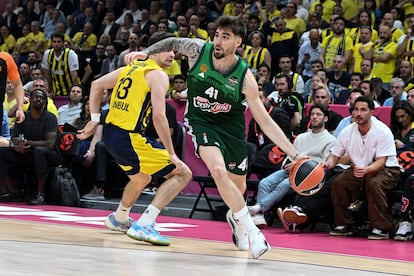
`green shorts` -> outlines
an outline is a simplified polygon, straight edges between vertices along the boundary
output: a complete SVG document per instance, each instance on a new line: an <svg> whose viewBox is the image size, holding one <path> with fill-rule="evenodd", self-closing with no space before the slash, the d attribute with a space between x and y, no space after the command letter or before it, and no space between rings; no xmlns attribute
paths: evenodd
<svg viewBox="0 0 414 276"><path fill-rule="evenodd" d="M241 135L238 132L238 137L226 129L222 127L207 126L199 124L195 124L190 126L189 127L189 133L193 138L194 145L196 150L196 153L199 154L199 146L215 146L219 148L223 155L227 170L233 174L242 175L247 174L248 165L246 147L246 139L245 134Z"/></svg>

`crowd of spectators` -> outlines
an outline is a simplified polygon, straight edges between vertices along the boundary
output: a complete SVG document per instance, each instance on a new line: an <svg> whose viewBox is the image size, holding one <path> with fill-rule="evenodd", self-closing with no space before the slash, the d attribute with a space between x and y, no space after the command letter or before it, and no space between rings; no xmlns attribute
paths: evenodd
<svg viewBox="0 0 414 276"><path fill-rule="evenodd" d="M158 31L170 32L179 37L202 39L209 42L213 41L215 33L215 20L221 15L231 15L239 17L245 24L247 33L237 53L246 61L257 80L262 99L270 115L274 107L287 116L291 134L300 134L312 128L312 117L302 113L306 103L317 103L327 108L326 130L338 137L336 130L343 117L328 108L330 104L349 105L352 111L353 92L361 93L372 100L375 107L393 106L391 128L398 153L410 149L414 139L411 122L413 118L404 123L401 118L414 104L414 0L381 1L377 0L264 0L260 1L204 0L191 1L169 0L13 0L5 5L0 18L0 50L11 53L19 67L20 74L26 93L26 111L29 103L31 90L41 89L48 97L45 108L54 114L59 125L67 123L80 128L90 119L87 101L91 81L124 65L125 54L146 48L150 35ZM187 57L177 52L172 66L166 70L171 82L167 97L177 101L187 101L186 75L188 70ZM12 134L14 128L13 89L6 88L5 109L8 113L8 124ZM89 167L95 156L94 146L100 141L89 142L80 156L84 166ZM250 141L257 145L259 153L267 144L267 137L261 137L257 129L251 129ZM88 198L103 199L104 184L95 178L92 195L88 194ZM103 110L108 109L109 92L102 105ZM352 121L352 117L344 118L346 126ZM55 105L54 101L61 101L63 96L64 102ZM403 103L409 106L397 109ZM80 190L87 191L89 187Z"/></svg>

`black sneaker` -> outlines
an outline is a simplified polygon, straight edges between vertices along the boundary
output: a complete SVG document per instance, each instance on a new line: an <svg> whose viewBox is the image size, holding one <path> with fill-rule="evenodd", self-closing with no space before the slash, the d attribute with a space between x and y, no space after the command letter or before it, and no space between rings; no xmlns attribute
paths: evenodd
<svg viewBox="0 0 414 276"><path fill-rule="evenodd" d="M45 202L44 195L39 193L40 194L38 194L31 200L30 200L28 204L31 205L41 205L45 204Z"/></svg>
<svg viewBox="0 0 414 276"><path fill-rule="evenodd" d="M89 193L82 196L83 199L94 200L98 200L102 201L105 200L104 193L105 192L101 189L95 186L94 186Z"/></svg>
<svg viewBox="0 0 414 276"><path fill-rule="evenodd" d="M23 198L21 194L16 192L10 192L12 193L8 193L0 195L0 202L13 202L22 201Z"/></svg>
<svg viewBox="0 0 414 276"><path fill-rule="evenodd" d="M353 234L353 231L346 226L340 225L342 226L336 226L334 230L333 230L328 233L332 236L348 236Z"/></svg>

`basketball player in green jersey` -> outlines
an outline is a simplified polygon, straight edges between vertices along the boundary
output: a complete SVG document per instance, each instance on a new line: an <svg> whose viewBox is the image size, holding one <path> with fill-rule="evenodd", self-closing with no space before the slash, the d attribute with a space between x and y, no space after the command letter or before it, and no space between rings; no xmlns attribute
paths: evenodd
<svg viewBox="0 0 414 276"><path fill-rule="evenodd" d="M279 146L295 161L304 158L292 145L279 127L268 115L259 97L258 86L256 81L245 62L236 54L236 50L242 42L245 32L245 27L239 18L228 16L222 16L217 21L217 28L213 43L207 43L203 40L183 38L168 38L159 42L140 52L134 52L127 55L125 59L127 65L137 59L145 59L155 53L167 51L173 49L188 57L190 68L187 80L188 84L188 100L186 118L186 122L189 127L189 134L193 136L197 152L208 168L214 180L223 199L230 209L227 215L227 219L233 231L233 241L240 250L247 250L251 247L252 256L256 259L270 249L266 239L254 223L249 214L243 195L246 188L247 159L246 154L246 133L244 112L247 104L254 118L268 137Z"/></svg>
<svg viewBox="0 0 414 276"><path fill-rule="evenodd" d="M108 114L105 121L103 138L106 148L129 177L130 181L125 188L118 209L105 220L105 226L112 230L124 232L133 239L157 245L170 245L170 240L166 237L162 236L154 228L156 218L162 209L175 198L178 193L186 186L191 178L191 170L179 159L174 151L166 115L165 96L169 86L169 77L161 69L170 66L174 58L174 51L164 51L150 56L146 61L138 61L132 65L125 66L103 76L92 83L90 98L91 121L79 132L78 137L83 140L93 134L100 120L100 106L102 96L105 90L113 88ZM162 176L168 178L159 188L152 202L137 221L133 222L129 215L132 206L136 201L144 188L149 184L153 175ZM149 120L151 116L158 135L165 149L156 146L144 133ZM170 34L164 33L155 33L150 39L149 43L165 38Z"/></svg>

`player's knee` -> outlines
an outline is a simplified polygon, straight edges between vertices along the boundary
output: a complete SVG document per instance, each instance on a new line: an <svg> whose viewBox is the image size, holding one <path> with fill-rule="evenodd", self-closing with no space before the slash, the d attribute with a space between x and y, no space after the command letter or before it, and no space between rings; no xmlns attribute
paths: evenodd
<svg viewBox="0 0 414 276"><path fill-rule="evenodd" d="M182 168L182 172L183 178L184 178L186 183L187 183L191 180L192 176L192 172L188 166L184 165Z"/></svg>
<svg viewBox="0 0 414 276"><path fill-rule="evenodd" d="M219 166L214 166L210 171L211 174L217 184L224 183L226 183L226 181L228 178L228 173L226 169L226 168Z"/></svg>
<svg viewBox="0 0 414 276"><path fill-rule="evenodd" d="M132 175L129 176L130 180L130 184L138 188L139 187L145 187L150 183L152 178L151 175L146 174L142 173L137 173L139 174Z"/></svg>

